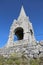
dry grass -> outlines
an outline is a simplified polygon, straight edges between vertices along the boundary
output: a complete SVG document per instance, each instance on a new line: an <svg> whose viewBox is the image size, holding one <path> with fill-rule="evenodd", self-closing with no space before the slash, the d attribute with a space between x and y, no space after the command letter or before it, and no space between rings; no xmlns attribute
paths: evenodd
<svg viewBox="0 0 43 65"><path fill-rule="evenodd" d="M30 59L26 59L24 55L20 56L22 57L18 57L18 54L14 53L16 54L11 55L10 58L5 58L2 56L0 56L0 65L43 65L43 58L33 59L28 58Z"/></svg>

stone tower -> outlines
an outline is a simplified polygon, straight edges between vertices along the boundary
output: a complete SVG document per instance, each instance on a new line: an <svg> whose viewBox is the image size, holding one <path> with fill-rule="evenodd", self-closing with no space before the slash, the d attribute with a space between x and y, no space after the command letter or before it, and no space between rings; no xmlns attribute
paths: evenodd
<svg viewBox="0 0 43 65"><path fill-rule="evenodd" d="M20 13L20 14L17 20L14 20L10 28L9 38L7 43L7 47L9 47L15 45L17 42L17 44L21 44L24 43L22 44L29 43L27 44L31 43L30 44L35 41L34 33L33 29L32 24L29 19L30 18L26 16L23 6L22 7ZM14 41L14 36L15 34L18 38L18 40L16 41Z"/></svg>

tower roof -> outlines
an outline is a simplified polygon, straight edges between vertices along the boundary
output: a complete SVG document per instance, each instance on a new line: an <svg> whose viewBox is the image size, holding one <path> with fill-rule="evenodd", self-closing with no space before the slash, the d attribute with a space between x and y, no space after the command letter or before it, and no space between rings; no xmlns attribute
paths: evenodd
<svg viewBox="0 0 43 65"><path fill-rule="evenodd" d="M19 18L24 17L26 17L26 14L23 6L22 5L20 13Z"/></svg>

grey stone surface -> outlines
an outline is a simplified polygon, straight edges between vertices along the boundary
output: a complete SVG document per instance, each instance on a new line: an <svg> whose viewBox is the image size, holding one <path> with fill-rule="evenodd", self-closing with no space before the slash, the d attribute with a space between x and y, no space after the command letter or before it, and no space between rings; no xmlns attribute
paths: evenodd
<svg viewBox="0 0 43 65"><path fill-rule="evenodd" d="M40 41L40 45L43 46L43 41Z"/></svg>
<svg viewBox="0 0 43 65"><path fill-rule="evenodd" d="M40 52L39 57L43 57L43 53L41 53Z"/></svg>
<svg viewBox="0 0 43 65"><path fill-rule="evenodd" d="M33 57L34 58L39 58L39 55L38 54L34 54Z"/></svg>
<svg viewBox="0 0 43 65"><path fill-rule="evenodd" d="M23 54L28 57L33 58L43 57L43 47L40 46L40 44L39 44L40 48L37 49L37 46L28 46L27 44L23 44L21 45L15 46L15 45L11 47L7 48L4 48L0 49L0 54L6 57L8 56L8 58L11 54L16 52L17 53ZM25 49L24 47L25 45ZM39 52L40 50L40 54ZM35 50L35 48L36 48L36 49Z"/></svg>

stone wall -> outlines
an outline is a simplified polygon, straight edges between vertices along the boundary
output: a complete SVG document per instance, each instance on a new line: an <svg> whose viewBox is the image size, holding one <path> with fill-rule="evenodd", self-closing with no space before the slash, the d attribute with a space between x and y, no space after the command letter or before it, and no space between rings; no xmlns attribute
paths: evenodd
<svg viewBox="0 0 43 65"><path fill-rule="evenodd" d="M9 57L12 53L16 53L23 54L27 57L34 58L43 57L43 42L42 41L39 43L34 42L30 44L29 45L28 40L23 40L21 41L15 43L17 44L14 44L14 42L12 47L5 48L7 47L0 49L0 54L6 57Z"/></svg>

